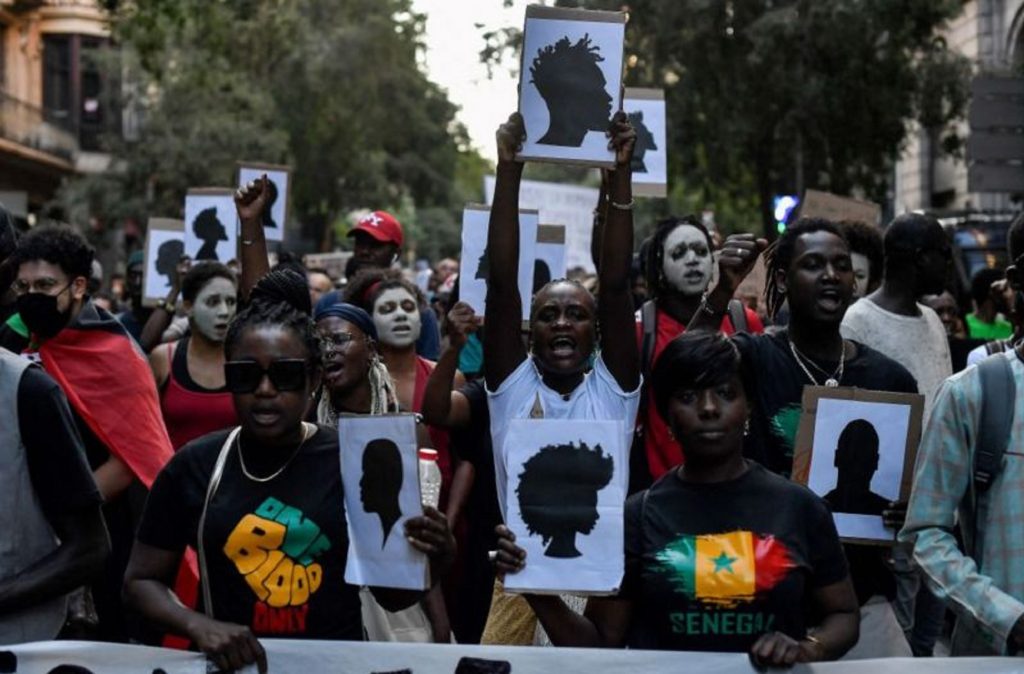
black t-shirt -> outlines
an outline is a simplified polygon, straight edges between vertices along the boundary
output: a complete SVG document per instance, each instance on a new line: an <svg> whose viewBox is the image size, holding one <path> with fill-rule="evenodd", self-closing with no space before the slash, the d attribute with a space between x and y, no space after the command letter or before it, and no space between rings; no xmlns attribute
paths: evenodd
<svg viewBox="0 0 1024 674"><path fill-rule="evenodd" d="M219 487L208 508L204 533L208 575L216 619L250 626L256 636L309 639L361 640L363 636L358 588L343 581L348 544L337 433L322 425L279 476L265 483L251 481L240 469L237 443L232 446ZM138 541L169 551L182 551L186 545L196 546L198 524L214 465L229 431L217 431L185 445L164 468L153 485L138 534Z"/></svg>
<svg viewBox="0 0 1024 674"><path fill-rule="evenodd" d="M451 437L460 457L474 465L475 477L469 500L467 512L472 514L469 521L473 537L471 544L482 542L490 551L496 544L495 527L502 522L497 495L494 459L490 430L490 418L485 385L482 379L468 383L458 390L467 398L470 408L471 422L467 428L452 431Z"/></svg>
<svg viewBox="0 0 1024 674"><path fill-rule="evenodd" d="M85 459L83 444L67 401L58 384L38 367L30 367L24 373L20 381L17 394L19 430L26 450L26 458L33 487L45 516L51 520L101 503L101 498Z"/></svg>
<svg viewBox="0 0 1024 674"><path fill-rule="evenodd" d="M771 470L787 477L791 475L794 443L800 419L803 388L812 384L792 354L786 330L772 335L754 335L740 333L732 337L742 354L744 376L753 384L754 396L751 423L751 433L746 437L745 454ZM877 351L856 342L857 355L845 363L840 385L870 390L906 393L918 393L917 382L904 366ZM825 372L835 372L839 362L815 361ZM825 378L813 368L809 368L822 382Z"/></svg>
<svg viewBox="0 0 1024 674"><path fill-rule="evenodd" d="M699 651L746 652L762 634L777 630L799 640L806 634L805 617L811 591L843 580L849 572L830 512L822 500L807 489L782 478L751 462L748 472L727 483L698 484L681 481L676 471L669 472L648 489L627 499L625 514L626 573L621 596L633 600L629 645L634 648Z"/></svg>

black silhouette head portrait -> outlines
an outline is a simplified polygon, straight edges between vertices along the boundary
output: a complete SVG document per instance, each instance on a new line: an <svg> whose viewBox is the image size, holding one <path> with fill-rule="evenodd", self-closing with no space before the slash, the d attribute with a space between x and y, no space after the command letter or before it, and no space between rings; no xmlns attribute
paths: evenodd
<svg viewBox="0 0 1024 674"><path fill-rule="evenodd" d="M390 439L374 439L367 444L362 459L362 477L360 481L360 496L364 511L368 513L375 513L379 516L382 530L382 550L385 546L392 528L401 516L399 500L403 479L403 469L401 456L398 446Z"/></svg>
<svg viewBox="0 0 1024 674"><path fill-rule="evenodd" d="M263 214L263 224L265 228L277 228L278 226L273 216L273 209L279 197L279 190L277 184L269 177L267 178L268 188L268 199Z"/></svg>
<svg viewBox="0 0 1024 674"><path fill-rule="evenodd" d="M879 463L879 436L874 426L866 420L860 419L849 422L839 436L835 452L834 465L837 470L837 485L824 498L834 512L869 515L881 515L883 511L889 507L889 499L874 493L870 489L870 485Z"/></svg>
<svg viewBox="0 0 1024 674"><path fill-rule="evenodd" d="M644 160L644 156L648 150L658 151L654 136L649 129L644 123L644 115L642 111L628 113L628 118L634 129L636 134L636 140L631 165L632 172L637 173L646 173L647 169Z"/></svg>
<svg viewBox="0 0 1024 674"><path fill-rule="evenodd" d="M594 528L599 518L597 509L598 493L610 483L614 472L614 460L597 445L593 450L582 441L578 446L574 443L546 446L524 463L516 492L522 519L531 535L540 535L545 546L544 556L559 558L573 558L582 556L576 546L576 534L589 534Z"/></svg>
<svg viewBox="0 0 1024 674"><path fill-rule="evenodd" d="M598 64L604 60L597 45L592 44L588 34L574 44L567 36L539 50L530 67L531 81L546 104L550 120L547 132L538 140L540 144L580 147L588 131L606 132L610 121L613 100L606 90L606 80Z"/></svg>
<svg viewBox="0 0 1024 674"><path fill-rule="evenodd" d="M158 274L166 277L165 287L170 287L172 283L172 278L175 271L176 267L184 253L184 244L182 240L175 239L163 242L158 248L155 269Z"/></svg>
<svg viewBox="0 0 1024 674"><path fill-rule="evenodd" d="M534 295L542 288L548 284L552 279L552 275L549 267L545 260L535 259L533 275L533 286L532 291Z"/></svg>
<svg viewBox="0 0 1024 674"><path fill-rule="evenodd" d="M477 270L474 275L474 279L487 281L489 274L489 260L486 247L478 259Z"/></svg>
<svg viewBox="0 0 1024 674"><path fill-rule="evenodd" d="M211 207L201 211L192 223L192 230L196 237L204 242L194 258L198 260L210 260L219 261L216 248L219 242L229 240L225 227L218 218L216 207Z"/></svg>

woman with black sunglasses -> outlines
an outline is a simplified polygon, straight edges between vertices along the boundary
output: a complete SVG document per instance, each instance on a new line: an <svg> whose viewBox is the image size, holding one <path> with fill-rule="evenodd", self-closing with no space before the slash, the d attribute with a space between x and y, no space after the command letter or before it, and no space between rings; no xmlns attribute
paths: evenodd
<svg viewBox="0 0 1024 674"><path fill-rule="evenodd" d="M251 304L232 321L225 343L225 376L241 425L238 429L213 433L186 445L162 471L151 491L125 578L124 593L129 605L160 628L187 637L221 669L236 669L253 662L266 672L266 657L256 637L362 640L363 635L358 588L343 582L348 544L336 429L304 422L320 379L319 342L309 318L309 295L303 278L291 271L267 274L251 292ZM412 546L430 557L433 578L439 578L454 555L454 542L443 514L428 508L425 516L410 519L405 532ZM204 613L185 608L170 589L186 544L198 549ZM371 588L373 595L384 608L398 610L414 604L423 593Z"/></svg>

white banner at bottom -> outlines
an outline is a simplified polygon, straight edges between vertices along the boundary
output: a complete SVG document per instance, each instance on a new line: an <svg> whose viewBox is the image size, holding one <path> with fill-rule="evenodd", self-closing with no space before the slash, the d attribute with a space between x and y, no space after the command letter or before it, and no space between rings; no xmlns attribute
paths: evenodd
<svg viewBox="0 0 1024 674"><path fill-rule="evenodd" d="M756 671L744 654L553 648L513 647L326 641L263 640L271 674L317 674L321 672L356 674L561 674L586 671L604 674L626 674L688 671L706 674L751 674ZM201 654L157 648L93 642L66 641L0 646L0 674L205 674L213 668ZM1007 657L984 658L899 658L799 665L790 670L794 674L1019 674L1024 671L1024 659Z"/></svg>

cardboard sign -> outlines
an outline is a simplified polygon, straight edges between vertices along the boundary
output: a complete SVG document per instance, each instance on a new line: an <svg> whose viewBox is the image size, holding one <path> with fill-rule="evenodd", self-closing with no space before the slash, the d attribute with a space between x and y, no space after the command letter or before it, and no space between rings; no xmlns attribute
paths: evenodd
<svg viewBox="0 0 1024 674"><path fill-rule="evenodd" d="M205 261L218 261L224 264L237 257L237 213L234 201L234 190L226 188L193 188L188 190L185 202L185 252L197 263Z"/></svg>
<svg viewBox="0 0 1024 674"><path fill-rule="evenodd" d="M663 89L626 88L624 97L623 108L629 117L638 138L634 149L632 165L632 187L634 196L665 197L667 193L667 155L666 108Z"/></svg>
<svg viewBox="0 0 1024 674"><path fill-rule="evenodd" d="M562 225L538 225L535 253L535 261L533 273L533 294L552 280L566 278L566 229Z"/></svg>
<svg viewBox="0 0 1024 674"><path fill-rule="evenodd" d="M614 165L614 152L608 149L607 131L613 114L620 108L625 24L625 13L530 6L526 10L519 92L519 110L523 117L526 135L520 159L601 166L611 169Z"/></svg>
<svg viewBox="0 0 1024 674"><path fill-rule="evenodd" d="M185 242L184 221L164 218L150 218L148 222L144 253L143 282L143 306L153 307L166 298L172 286L175 270L185 250Z"/></svg>
<svg viewBox="0 0 1024 674"><path fill-rule="evenodd" d="M881 207L877 204L848 197L844 197L821 191L808 189L806 190L798 208L797 218L821 218L837 222L844 220L860 221L873 225L879 225L881 217Z"/></svg>
<svg viewBox="0 0 1024 674"><path fill-rule="evenodd" d="M486 253L490 208L482 205L468 203L463 212L462 246L459 282L460 299L468 303L477 315L483 317L485 313L487 286L490 271ZM528 321L533 290L535 248L537 239L539 215L536 210L520 209L519 214L519 261L518 284L522 306L522 321Z"/></svg>
<svg viewBox="0 0 1024 674"><path fill-rule="evenodd" d="M283 241L285 237L290 191L290 167L281 165L265 164L253 162L238 162L238 184L240 188L266 174L271 187L269 212L264 216L264 235L267 241Z"/></svg>
<svg viewBox="0 0 1024 674"><path fill-rule="evenodd" d="M427 559L410 545L404 534L405 521L422 514L418 469L415 414L396 414L382 416L344 415L339 420L339 438L341 450L341 464L349 542L344 581L357 585L422 590L428 587Z"/></svg>
<svg viewBox="0 0 1024 674"><path fill-rule="evenodd" d="M840 537L848 541L886 545L894 544L897 531L883 526L881 514L890 502L903 501L909 497L917 448L921 436L924 399L923 395L869 391L853 388L808 387L804 389L802 412L794 449L792 480L805 485L828 502Z"/></svg>

